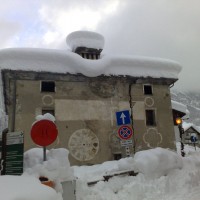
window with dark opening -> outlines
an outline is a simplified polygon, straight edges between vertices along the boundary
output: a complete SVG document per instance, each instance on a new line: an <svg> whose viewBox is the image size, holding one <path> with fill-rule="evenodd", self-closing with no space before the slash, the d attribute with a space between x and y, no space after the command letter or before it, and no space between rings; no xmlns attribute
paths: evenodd
<svg viewBox="0 0 200 200"><path fill-rule="evenodd" d="M51 114L51 115L55 116L55 112L54 109L42 109L42 115L46 114L47 113Z"/></svg>
<svg viewBox="0 0 200 200"><path fill-rule="evenodd" d="M146 110L146 125L149 126L156 126L155 111L156 110Z"/></svg>
<svg viewBox="0 0 200 200"><path fill-rule="evenodd" d="M55 92L55 82L53 81L42 81L41 84L41 92Z"/></svg>
<svg viewBox="0 0 200 200"><path fill-rule="evenodd" d="M114 154L114 160L120 160L122 158L122 154Z"/></svg>
<svg viewBox="0 0 200 200"><path fill-rule="evenodd" d="M144 85L144 94L147 95L152 95L152 85Z"/></svg>

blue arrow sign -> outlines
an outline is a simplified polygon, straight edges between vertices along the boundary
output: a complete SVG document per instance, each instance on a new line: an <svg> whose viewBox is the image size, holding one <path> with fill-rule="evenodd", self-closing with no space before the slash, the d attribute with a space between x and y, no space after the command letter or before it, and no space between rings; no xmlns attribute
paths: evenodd
<svg viewBox="0 0 200 200"><path fill-rule="evenodd" d="M118 126L123 125L130 124L131 123L129 110L126 110L117 112L116 113L117 124Z"/></svg>

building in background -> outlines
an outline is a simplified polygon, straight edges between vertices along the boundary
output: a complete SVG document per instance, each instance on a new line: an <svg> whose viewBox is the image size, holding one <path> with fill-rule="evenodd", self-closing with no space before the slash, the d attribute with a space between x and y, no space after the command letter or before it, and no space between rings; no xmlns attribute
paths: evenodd
<svg viewBox="0 0 200 200"><path fill-rule="evenodd" d="M41 114L50 113L54 115L56 119L56 123L59 133L58 140L51 147L61 147L69 149L70 153L69 158L72 164L80 165L87 164L95 164L128 156L136 151L157 147L169 148L174 149L175 145L174 127L170 92L170 88L178 79L178 75L181 69L180 65L173 61L163 59L142 57L126 56L114 56L102 55L102 51L104 44L104 38L99 34L93 32L79 31L70 34L67 38L67 42L71 50L61 50L20 48L4 49L0 51L0 63L2 82L1 94L5 104L5 111L8 116L8 125L9 131L23 131L25 136L25 149L29 149L36 146L32 141L30 135L30 130L36 116ZM133 134L128 131L127 126L131 129L133 128ZM128 109L130 116L123 115ZM118 119L116 114L122 112ZM126 117L130 118L130 121L126 121Z"/></svg>
<svg viewBox="0 0 200 200"><path fill-rule="evenodd" d="M187 106L179 102L173 100L171 101L172 105L172 110L174 125L174 129L176 142L180 142L181 138L180 137L180 131L178 127L178 124L176 123L176 119L181 118L179 119L185 120L189 119L190 113L188 109L187 110Z"/></svg>
<svg viewBox="0 0 200 200"><path fill-rule="evenodd" d="M192 123L183 123L184 133L185 131L183 139L185 145L186 144L191 145L193 146L195 142L195 144L198 148L199 146L200 148L200 141L199 143L200 135L200 127L198 126L196 126ZM193 136L197 139L196 140L192 140L191 136Z"/></svg>

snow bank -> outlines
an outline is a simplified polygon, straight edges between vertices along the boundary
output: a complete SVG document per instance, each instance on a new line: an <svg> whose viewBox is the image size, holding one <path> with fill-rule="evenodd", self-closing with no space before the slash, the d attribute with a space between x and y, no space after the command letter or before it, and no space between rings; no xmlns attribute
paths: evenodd
<svg viewBox="0 0 200 200"><path fill-rule="evenodd" d="M176 153L166 149L159 148L138 152L134 157L126 158L116 161L109 161L99 165L89 166L74 167L75 173L79 175L77 180L76 195L77 200L124 200L189 200L187 199L195 200L199 200L200 192L200 172L199 168L200 164L200 150L197 146L196 151L193 146L185 145L186 157L177 157ZM41 184L37 178L25 175L21 176L1 176L0 181L0 189L1 199L6 200L20 200L24 199L35 200L62 200L61 196L52 189ZM136 165L146 169L141 173L136 176L116 176L111 178L107 181L100 181L92 186L88 186L86 176L90 174L97 176L101 174L111 173L115 171L128 169L132 170ZM38 156L38 162L41 162L40 154L42 149L40 149L37 155L37 150L33 150L28 154L31 156ZM56 156L63 157L60 153L53 151L48 158L50 160ZM160 177L147 178L146 175L150 173L153 168L153 173L159 175ZM177 148L180 152L180 143L177 143ZM158 173L154 172L156 167ZM35 164L31 163L30 166Z"/></svg>
<svg viewBox="0 0 200 200"><path fill-rule="evenodd" d="M175 152L166 149L160 148L156 148L154 149L153 149L137 152L134 157L125 158L121 159L118 161L109 161L105 162L100 165L73 167L74 169L75 176L80 179L89 182L97 180L102 180L104 175L111 175L118 172L125 171L129 171L133 170L133 171L141 173L145 175L145 177L152 178L159 178L159 177L167 175L170 171L175 169L179 169L183 168L182 157Z"/></svg>
<svg viewBox="0 0 200 200"><path fill-rule="evenodd" d="M47 177L48 179L53 181L57 184L55 189L60 192L62 192L62 189L61 182L65 181L72 180L74 179L73 170L70 166L70 164L68 158L69 151L66 149L61 148L57 149L52 149L48 151L47 152L47 161L43 161L43 149L41 148L34 148L29 150L24 153L24 174L27 174L32 175L38 178L41 176Z"/></svg>
<svg viewBox="0 0 200 200"><path fill-rule="evenodd" d="M1 176L0 179L0 198L3 200L62 200L62 198L61 194L55 193L57 192L53 189L44 185L42 185L40 181L36 178L32 176L28 176L22 175L24 176Z"/></svg>
<svg viewBox="0 0 200 200"><path fill-rule="evenodd" d="M134 162L132 157L128 157L130 158L125 158L121 159L118 161L107 161L103 163L98 165L86 166L73 166L74 172L74 176L79 179L83 180L87 182L90 182L98 180L102 180L104 175L110 175L115 173L118 172L124 171L133 170L133 162Z"/></svg>
<svg viewBox="0 0 200 200"><path fill-rule="evenodd" d="M148 177L152 177L156 178L167 175L170 171L170 170L177 169L181 169L183 165L182 160L182 159L177 153L166 149L160 148L156 148L154 149L137 152L134 157L135 164L134 169L139 172L142 173Z"/></svg>
<svg viewBox="0 0 200 200"><path fill-rule="evenodd" d="M189 154L184 158L177 156L177 154L166 149L157 148L155 149L144 151L139 154L139 151L135 156L133 165L137 164L146 169L143 173L140 173L136 176L118 176L111 178L107 181L100 181L96 184L88 187L86 183L85 185L83 179L78 179L77 184L77 200L82 200L86 199L91 200L95 199L96 200L145 200L189 200L187 199L195 200L199 200L200 192L200 173L199 169L200 163L200 150L198 147L196 153L194 148L186 145L185 148ZM98 174L98 170L102 172L103 168L107 171L104 164L96 166L96 175ZM147 178L146 174L150 175L151 169L154 169L153 173L157 175L157 178L150 176L153 178ZM126 163L121 161L113 161L113 168L117 166L119 162ZM176 146L180 152L179 145ZM158 173L155 172L156 165ZM95 166L93 166L93 171L95 171ZM112 165L110 162L109 164L111 167ZM147 160L145 163L145 159ZM75 171L79 169L77 168ZM169 163L165 162L168 161Z"/></svg>
<svg viewBox="0 0 200 200"><path fill-rule="evenodd" d="M77 31L73 32L67 36L66 41L68 45L71 49L73 52L78 47L83 47L99 49L103 49L104 45L104 37L101 35L95 32L87 31Z"/></svg>

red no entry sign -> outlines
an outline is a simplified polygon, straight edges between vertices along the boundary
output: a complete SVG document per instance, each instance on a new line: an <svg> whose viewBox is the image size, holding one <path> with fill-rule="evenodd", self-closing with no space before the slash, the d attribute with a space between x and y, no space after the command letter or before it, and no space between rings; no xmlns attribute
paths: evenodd
<svg viewBox="0 0 200 200"><path fill-rule="evenodd" d="M49 120L41 120L37 122L32 126L31 133L31 137L35 144L39 145L44 147L47 146L51 144L56 140L58 133L56 125L51 121Z"/></svg>
<svg viewBox="0 0 200 200"><path fill-rule="evenodd" d="M128 126L124 126L126 125L122 126L118 129L118 134L121 139L125 140L130 139L133 134L133 130Z"/></svg>

